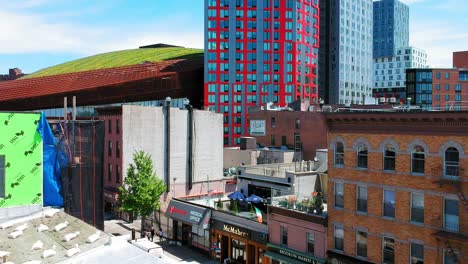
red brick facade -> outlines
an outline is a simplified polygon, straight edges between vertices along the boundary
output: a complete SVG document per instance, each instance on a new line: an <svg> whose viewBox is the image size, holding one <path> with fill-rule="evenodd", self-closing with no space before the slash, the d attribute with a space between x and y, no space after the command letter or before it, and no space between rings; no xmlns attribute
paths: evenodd
<svg viewBox="0 0 468 264"><path fill-rule="evenodd" d="M261 111L250 113L250 120L265 120L265 136L255 136L258 144L269 147L271 146L276 147L287 146L291 149L294 149L295 143L295 136L297 141L298 139L302 150L302 159L307 160L314 160L316 149L322 149L327 147L327 128L324 115L320 112L284 111L261 110Z"/></svg>
<svg viewBox="0 0 468 264"><path fill-rule="evenodd" d="M468 68L468 51L461 51L457 52L453 52L453 67L456 68Z"/></svg>
<svg viewBox="0 0 468 264"><path fill-rule="evenodd" d="M468 205L466 201L468 197L468 112L450 114L446 113L427 113L360 114L362 113L332 114L327 115L327 121L330 126L328 151L329 155L328 210L329 217L328 240L328 249L332 252L358 258L356 244L357 230L367 233L367 258L361 259L377 263L383 263L383 246L384 236L394 241L394 263L411 263L410 244L415 248L422 245L424 263L444 263L444 253L456 252L458 261L452 263L468 263ZM459 159L457 177L445 176L445 155L448 148L456 148ZM458 202L458 230L454 230L451 220L444 215L444 199L449 203ZM416 146L422 147L424 163L423 173L412 173L412 153ZM392 146L395 153L395 170L384 171L384 149L388 146ZM367 212L357 212L357 187L367 188ZM367 168L357 168L357 152L360 145L366 146L368 151ZM384 217L384 213L391 215L392 210L384 210L384 190L394 194L394 217ZM335 148L339 141L344 145L344 165L337 165L335 159ZM344 233L343 250L335 250L335 226L338 233L343 227ZM343 208L335 208L335 186L339 188L343 186ZM412 209L412 194L419 197L423 196L423 213ZM411 221L418 215L423 216L423 220Z"/></svg>
<svg viewBox="0 0 468 264"><path fill-rule="evenodd" d="M468 101L468 81L461 81L459 77L460 75L460 70L456 69L433 69L432 75L433 77L432 102L435 110L455 110L456 106L462 106L463 110L468 110L463 107L467 104L462 102Z"/></svg>

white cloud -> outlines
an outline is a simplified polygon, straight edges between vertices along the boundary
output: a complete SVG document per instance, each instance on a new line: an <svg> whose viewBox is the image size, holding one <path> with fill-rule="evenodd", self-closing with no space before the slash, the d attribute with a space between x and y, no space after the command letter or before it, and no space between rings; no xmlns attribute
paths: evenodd
<svg viewBox="0 0 468 264"><path fill-rule="evenodd" d="M203 29L198 32L184 33L173 31L159 24L151 25L145 24L141 30L137 26L129 28L115 27L111 28L97 25L87 26L76 24L58 23L50 22L48 14L31 14L21 10L12 9L0 10L0 11L0 48L0 54L55 53L70 53L86 55L90 55L102 52L107 52L115 50L137 48L138 46L156 43L166 43L188 47L203 48ZM47 3L52 0L30 0L25 4L32 5L41 5ZM151 28L151 32L147 31Z"/></svg>
<svg viewBox="0 0 468 264"><path fill-rule="evenodd" d="M413 23L410 28L411 45L424 50L428 53L428 64L432 67L437 67L452 68L452 52L457 51L466 50L466 43L468 43L468 33L467 33L459 28L439 21L432 21L434 22L417 23Z"/></svg>
<svg viewBox="0 0 468 264"><path fill-rule="evenodd" d="M406 4L411 4L424 1L425 0L399 0L402 2Z"/></svg>

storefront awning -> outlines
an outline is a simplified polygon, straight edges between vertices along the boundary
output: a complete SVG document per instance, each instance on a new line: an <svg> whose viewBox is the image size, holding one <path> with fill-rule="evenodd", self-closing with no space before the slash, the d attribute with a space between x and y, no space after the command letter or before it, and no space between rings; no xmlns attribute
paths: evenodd
<svg viewBox="0 0 468 264"><path fill-rule="evenodd" d="M200 227L204 229L208 229L211 215L210 209L197 206L186 202L176 200L172 199L169 204L166 211L166 216L182 222Z"/></svg>
<svg viewBox="0 0 468 264"><path fill-rule="evenodd" d="M304 264L308 262L306 262L300 261L274 252L268 251L264 253L264 255L271 258L272 259L280 261L285 263L292 264Z"/></svg>

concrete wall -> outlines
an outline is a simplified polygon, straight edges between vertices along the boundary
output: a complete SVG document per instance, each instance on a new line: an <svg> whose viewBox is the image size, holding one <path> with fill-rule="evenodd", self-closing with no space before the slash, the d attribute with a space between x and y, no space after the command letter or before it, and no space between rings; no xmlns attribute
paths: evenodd
<svg viewBox="0 0 468 264"><path fill-rule="evenodd" d="M190 191L187 186L188 146L188 111L175 108L170 108L170 130L171 134L170 157L170 185L169 193L163 197L163 207L173 194L180 196L199 194L202 192L207 193L209 189L216 189L220 191L225 191L222 183L223 177L223 170L222 166L223 156L223 144L222 115L207 111L194 111L193 120L194 124L193 169L193 187ZM164 180L165 172L164 168L165 164L165 114L162 107L148 107L124 105L122 109L122 137L122 169L124 177L135 152L141 150L151 154L155 171L158 177ZM218 182L212 184L208 187L207 180ZM174 188L174 178L176 179Z"/></svg>
<svg viewBox="0 0 468 264"><path fill-rule="evenodd" d="M229 168L239 166L242 164L247 165L256 165L257 163L257 158L259 155L259 151L255 150L241 150L238 148L224 148L223 151L224 158L223 159L223 168Z"/></svg>

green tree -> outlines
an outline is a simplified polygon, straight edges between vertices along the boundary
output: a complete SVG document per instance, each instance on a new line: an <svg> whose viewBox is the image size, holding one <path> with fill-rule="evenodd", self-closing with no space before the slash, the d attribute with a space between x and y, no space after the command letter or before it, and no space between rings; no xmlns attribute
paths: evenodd
<svg viewBox="0 0 468 264"><path fill-rule="evenodd" d="M133 160L134 164L130 164L124 183L119 189L119 194L118 199L120 207L119 210L125 212L134 213L141 216L141 235L143 238L144 223L146 218L152 213L160 207L160 196L165 192L167 187L162 180L157 177L154 171L151 156L143 151L134 152Z"/></svg>

